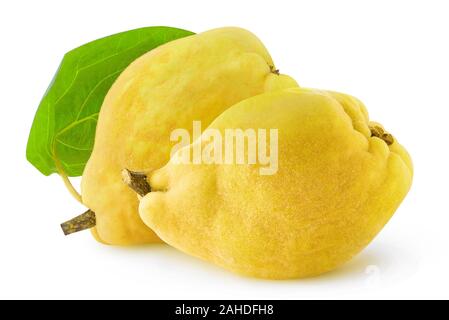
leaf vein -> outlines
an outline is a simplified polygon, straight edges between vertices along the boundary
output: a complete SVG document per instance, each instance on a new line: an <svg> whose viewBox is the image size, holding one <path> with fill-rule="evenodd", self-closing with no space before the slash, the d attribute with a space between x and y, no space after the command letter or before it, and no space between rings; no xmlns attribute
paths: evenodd
<svg viewBox="0 0 449 320"><path fill-rule="evenodd" d="M80 151L88 151L93 149L91 148L80 148L65 142L58 138L57 140L56 138L56 141L65 146L72 149Z"/></svg>
<svg viewBox="0 0 449 320"><path fill-rule="evenodd" d="M82 104L78 113L76 117L75 121L78 121L80 116L82 113L88 101L91 96L99 86L105 82L105 81L114 76L117 74L121 73L124 69L123 68L121 69L116 71L110 74L98 82L95 86L89 93L86 97Z"/></svg>

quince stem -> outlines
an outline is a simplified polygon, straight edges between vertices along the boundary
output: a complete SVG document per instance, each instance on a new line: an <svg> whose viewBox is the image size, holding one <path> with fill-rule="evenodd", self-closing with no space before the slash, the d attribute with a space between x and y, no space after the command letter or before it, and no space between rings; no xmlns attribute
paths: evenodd
<svg viewBox="0 0 449 320"><path fill-rule="evenodd" d="M60 225L65 235L67 235L91 228L96 226L96 217L95 212L89 209L84 213L65 222ZM122 172L123 181L139 195L143 197L151 191L151 187L147 181L147 175L142 172L136 172L126 169L125 168ZM60 174L64 181L69 191L73 191L72 195L78 200L82 203L80 195L76 191L63 171L60 171Z"/></svg>
<svg viewBox="0 0 449 320"><path fill-rule="evenodd" d="M141 172L137 172L126 169L123 169L121 173L124 182L140 196L142 197L151 192L151 188L148 182L147 181L147 176L145 173Z"/></svg>
<svg viewBox="0 0 449 320"><path fill-rule="evenodd" d="M96 217L95 213L89 209L84 213L65 222L60 225L65 235L67 235L87 229L95 227L96 223ZM57 170L59 175L62 179L67 189L72 196L79 202L83 204L81 196L72 184L69 178L64 171L60 162L58 158L54 157Z"/></svg>
<svg viewBox="0 0 449 320"><path fill-rule="evenodd" d="M67 235L87 229L94 227L96 224L96 216L94 212L89 209L86 212L61 224L61 227L65 235Z"/></svg>

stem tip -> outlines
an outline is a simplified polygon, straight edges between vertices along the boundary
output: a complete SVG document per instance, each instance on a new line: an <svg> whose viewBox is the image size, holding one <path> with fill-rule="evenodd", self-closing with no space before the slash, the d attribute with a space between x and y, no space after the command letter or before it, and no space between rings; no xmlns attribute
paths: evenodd
<svg viewBox="0 0 449 320"><path fill-rule="evenodd" d="M141 172L137 172L126 169L122 169L122 178L125 183L139 195L142 196L142 197L151 192L151 188L148 182L147 181L147 176L145 173Z"/></svg>
<svg viewBox="0 0 449 320"><path fill-rule="evenodd" d="M89 209L90 210L88 210L82 214L67 221L61 224L61 227L65 235L67 235L87 229L89 229L95 226L96 224L96 216L94 212Z"/></svg>

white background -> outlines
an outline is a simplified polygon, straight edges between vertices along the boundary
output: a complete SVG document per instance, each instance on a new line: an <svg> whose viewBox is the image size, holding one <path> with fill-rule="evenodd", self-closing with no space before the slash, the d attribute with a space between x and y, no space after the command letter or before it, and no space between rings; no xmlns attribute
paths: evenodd
<svg viewBox="0 0 449 320"><path fill-rule="evenodd" d="M232 1L147 1L4 1L0 2L0 79L1 129L0 278L0 298L144 298L155 299L178 298L279 298L288 299L311 298L449 298L449 197L447 183L449 179L448 124L449 106L449 7L446 1ZM64 238L58 224L84 209L68 194L58 176L44 177L25 160L25 150L29 129L39 102L65 52L91 40L125 30L152 25L176 26L198 32L221 26L239 26L251 30L264 41L281 71L294 76L302 86L333 89L353 94L366 103L372 119L382 122L411 153L415 166L415 178L411 192L388 225L369 247L352 261L335 272L313 279L293 281L265 281L242 278L178 252L165 245L154 245L126 248L99 245L85 232Z"/></svg>

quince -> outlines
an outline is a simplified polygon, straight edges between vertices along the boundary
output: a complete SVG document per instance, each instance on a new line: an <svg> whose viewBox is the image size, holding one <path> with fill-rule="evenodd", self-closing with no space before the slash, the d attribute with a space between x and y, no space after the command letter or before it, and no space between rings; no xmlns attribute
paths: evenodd
<svg viewBox="0 0 449 320"><path fill-rule="evenodd" d="M237 28L221 28L173 41L151 51L134 61L118 78L106 96L99 115L93 152L86 166L82 179L82 200L96 215L96 227L91 230L98 241L110 244L133 244L159 241L158 237L140 220L138 213L138 200L133 192L123 183L120 173L123 168L152 170L160 167L168 161L172 144L169 133L178 128L190 128L193 120L200 120L204 125L208 125L227 108L244 99L267 91L296 85L295 80L283 75L279 75L269 54L260 40L248 31Z"/></svg>
<svg viewBox="0 0 449 320"><path fill-rule="evenodd" d="M164 167L153 172L148 178L152 191L142 198L139 210L142 220L169 244L189 254L211 262L239 274L270 279L299 278L313 276L335 269L360 252L379 232L392 216L411 186L413 171L411 160L406 150L380 125L370 121L364 105L356 98L340 93L298 88L260 94L238 103L220 115L208 128L218 130L224 137L226 129L237 128L243 130L278 129L278 170L272 175L260 175L260 165L181 162L187 155L191 155L199 143L205 149L211 142L210 135L204 134L192 144L179 150ZM275 148L269 143L269 152L276 152ZM237 152L235 144L230 147Z"/></svg>

